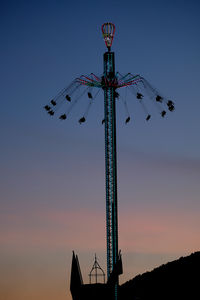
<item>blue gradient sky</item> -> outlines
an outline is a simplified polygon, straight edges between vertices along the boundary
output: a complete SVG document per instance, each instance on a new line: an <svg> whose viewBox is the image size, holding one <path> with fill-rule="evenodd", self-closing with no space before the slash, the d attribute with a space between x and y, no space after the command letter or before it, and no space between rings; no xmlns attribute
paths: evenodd
<svg viewBox="0 0 200 300"><path fill-rule="evenodd" d="M124 269L123 281L169 260L199 250L200 218L199 184L200 174L200 158L199 121L200 103L199 99L200 41L199 1L171 1L75 1L2 1L0 11L1 35L0 60L1 104L0 117L1 139L0 222L1 264L0 279L3 298L21 300L28 299L69 299L69 279L72 249L78 252L85 281L93 261L93 253L97 253L101 264L105 269L105 238L104 129L101 125L103 114L103 94L98 97L85 124L81 127L77 122L84 110L84 98L67 122L49 118L42 108L51 98L77 76L90 73L101 74L103 69L103 55L105 48L101 33L101 24L110 21L116 24L116 35L112 46L116 56L116 69L123 73L141 74L168 97L173 99L177 109L162 119L152 107L152 120L146 124L142 110L130 96L128 102L132 119L130 125L125 126L123 106L117 103L118 137L118 158L120 247L123 253Z"/></svg>

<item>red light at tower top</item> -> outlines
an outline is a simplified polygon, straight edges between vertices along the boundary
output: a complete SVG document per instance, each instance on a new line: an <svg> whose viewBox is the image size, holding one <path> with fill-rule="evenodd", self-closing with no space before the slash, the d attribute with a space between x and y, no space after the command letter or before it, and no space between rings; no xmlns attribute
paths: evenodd
<svg viewBox="0 0 200 300"><path fill-rule="evenodd" d="M103 36L106 46L108 49L109 52L112 45L113 40L115 32L115 25L112 23L104 23L102 26L102 30Z"/></svg>

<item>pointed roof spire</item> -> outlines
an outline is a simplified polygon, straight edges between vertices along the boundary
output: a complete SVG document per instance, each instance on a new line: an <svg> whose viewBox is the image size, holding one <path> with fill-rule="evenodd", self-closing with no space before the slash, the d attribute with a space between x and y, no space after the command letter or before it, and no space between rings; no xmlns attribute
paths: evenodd
<svg viewBox="0 0 200 300"><path fill-rule="evenodd" d="M77 254L76 256L73 250L72 258L71 275L70 286L70 288L72 295L83 283L82 275L81 272L78 258Z"/></svg>

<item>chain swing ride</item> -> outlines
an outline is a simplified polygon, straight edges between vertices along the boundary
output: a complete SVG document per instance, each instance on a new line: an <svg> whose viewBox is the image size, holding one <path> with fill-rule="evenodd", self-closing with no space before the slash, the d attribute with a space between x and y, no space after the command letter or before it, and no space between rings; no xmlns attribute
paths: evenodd
<svg viewBox="0 0 200 300"><path fill-rule="evenodd" d="M146 104L148 100L152 101L157 107L162 118L166 116L166 110L174 111L174 105L173 101L167 99L143 77L137 74L128 73L124 75L115 71L115 61L114 52L110 52L115 32L115 25L111 23L103 23L102 28L103 36L107 49L103 56L104 66L104 70L102 75L98 76L93 73L86 75L82 75L74 80L71 84L62 90L51 100L49 104L44 106L44 108L50 116L55 116L62 108L64 111L58 115L58 118L63 121L67 119L69 115L81 98L86 95L88 101L86 109L84 113L78 121L81 124L86 122L89 111L101 89L104 94L104 117L102 121L105 128L105 168L106 190L106 219L107 253L107 279L108 281L117 263L121 258L118 249L118 219L117 196L117 174L116 141L116 112L115 106L116 100L122 100L126 113L125 124L129 123L131 120L126 99L120 96L119 89L126 88L131 92L136 100L140 103L141 107L145 114L146 121L150 121L151 115L148 111ZM118 275L114 289L114 299L118 300Z"/></svg>

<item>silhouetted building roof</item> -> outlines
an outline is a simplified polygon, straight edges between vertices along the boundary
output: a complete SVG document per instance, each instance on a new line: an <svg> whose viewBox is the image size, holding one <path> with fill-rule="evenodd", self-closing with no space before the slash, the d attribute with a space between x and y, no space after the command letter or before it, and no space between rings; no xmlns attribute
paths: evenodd
<svg viewBox="0 0 200 300"><path fill-rule="evenodd" d="M80 268L79 263L78 256L73 252L72 260L71 277L70 288L73 300L114 300L114 287L118 280L118 276L123 273L122 272L122 265L121 256L119 253L119 258L117 263L115 265L107 283L103 283L85 284L83 282Z"/></svg>

